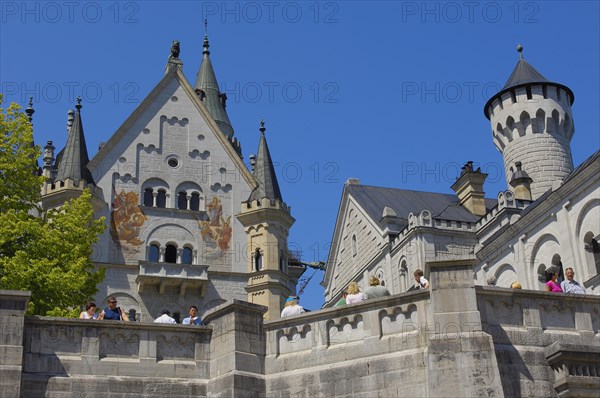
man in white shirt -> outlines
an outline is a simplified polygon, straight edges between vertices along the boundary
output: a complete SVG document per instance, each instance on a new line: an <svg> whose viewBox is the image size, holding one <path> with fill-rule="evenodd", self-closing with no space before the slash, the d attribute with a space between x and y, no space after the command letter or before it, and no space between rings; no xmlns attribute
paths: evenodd
<svg viewBox="0 0 600 398"><path fill-rule="evenodd" d="M163 310L162 313L162 315L155 320L154 319L154 323L159 323L176 324L176 322L174 318L170 317L170 312L167 310Z"/></svg>
<svg viewBox="0 0 600 398"><path fill-rule="evenodd" d="M566 279L562 282L560 287L564 293L579 294L585 294L585 290L578 282L574 280L574 270L570 267L565 269L565 275Z"/></svg>

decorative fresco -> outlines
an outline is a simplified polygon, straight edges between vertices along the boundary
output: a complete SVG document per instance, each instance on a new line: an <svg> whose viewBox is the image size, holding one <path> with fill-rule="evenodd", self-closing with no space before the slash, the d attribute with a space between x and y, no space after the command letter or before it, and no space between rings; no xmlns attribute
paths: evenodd
<svg viewBox="0 0 600 398"><path fill-rule="evenodd" d="M117 194L113 203L113 209L111 213L110 234L114 242L122 246L127 246L136 248L144 243L139 237L141 229L147 218L141 211L137 205L140 203L138 194L134 192L126 192L123 190Z"/></svg>
<svg viewBox="0 0 600 398"><path fill-rule="evenodd" d="M231 216L230 216L225 219L223 216L223 209L221 201L218 197L213 197L212 201L207 204L207 214L208 220L198 220L198 224L200 229L200 233L202 240L206 243L207 249L211 249L222 253L229 249L232 235Z"/></svg>

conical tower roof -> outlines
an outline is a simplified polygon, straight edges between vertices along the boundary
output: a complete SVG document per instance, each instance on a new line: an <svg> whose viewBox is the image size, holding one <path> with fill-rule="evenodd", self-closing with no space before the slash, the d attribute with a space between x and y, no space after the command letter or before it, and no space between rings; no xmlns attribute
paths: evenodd
<svg viewBox="0 0 600 398"><path fill-rule="evenodd" d="M503 88L496 94L488 100L484 107L484 114L489 119L488 109L493 100L499 97L506 92L517 88L523 86L535 84L543 84L557 86L565 90L569 96L571 105L574 101L574 95L570 88L561 84L548 80L530 64L524 60L522 53L523 48L520 44L517 48L517 50L520 54L520 58Z"/></svg>
<svg viewBox="0 0 600 398"><path fill-rule="evenodd" d="M201 65L197 75L195 86L196 91L201 90L204 94L203 101L208 110L219 126L222 132L228 137L233 136L234 132L229 118L225 109L226 95L220 93L218 83L210 57L208 36L205 34L203 46L203 57Z"/></svg>
<svg viewBox="0 0 600 398"><path fill-rule="evenodd" d="M261 121L259 146L255 164L253 174L258 183L258 186L251 194L248 201L259 200L266 198L283 202L283 200L275 172L273 163L265 136L266 129L264 126L264 122Z"/></svg>
<svg viewBox="0 0 600 398"><path fill-rule="evenodd" d="M65 147L61 152L61 157L57 169L56 181L63 181L68 178L75 180L83 179L89 183L94 183L91 173L86 167L89 162L89 158L86 145L81 115L81 98L78 98L77 101L75 117L72 125L70 129Z"/></svg>

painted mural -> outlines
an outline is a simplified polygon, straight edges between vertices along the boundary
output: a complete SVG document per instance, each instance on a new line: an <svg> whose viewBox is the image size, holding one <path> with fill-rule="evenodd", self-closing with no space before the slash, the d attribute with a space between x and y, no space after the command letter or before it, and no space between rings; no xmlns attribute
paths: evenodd
<svg viewBox="0 0 600 398"><path fill-rule="evenodd" d="M232 236L231 215L225 219L223 216L223 209L221 201L218 197L213 197L212 201L207 204L207 214L208 220L199 220L198 223L202 240L206 243L207 248L222 253L229 249Z"/></svg>
<svg viewBox="0 0 600 398"><path fill-rule="evenodd" d="M139 246L145 243L139 237L141 229L147 218L141 211L137 205L140 203L138 194L134 192L125 192L123 189L115 198L113 205L113 209L111 213L110 234L114 242L121 246L128 247L137 251Z"/></svg>

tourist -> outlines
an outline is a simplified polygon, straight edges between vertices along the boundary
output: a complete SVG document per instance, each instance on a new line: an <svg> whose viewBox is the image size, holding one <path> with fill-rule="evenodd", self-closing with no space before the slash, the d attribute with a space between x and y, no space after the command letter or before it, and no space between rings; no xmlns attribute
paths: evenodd
<svg viewBox="0 0 600 398"><path fill-rule="evenodd" d="M429 288L429 283L427 279L423 276L424 274L422 270L418 269L414 271L413 275L415 279L415 285L416 289L425 289Z"/></svg>
<svg viewBox="0 0 600 398"><path fill-rule="evenodd" d="M364 301L364 296L362 292L361 292L357 282L350 282L350 283L347 289L346 303L351 304L359 302Z"/></svg>
<svg viewBox="0 0 600 398"><path fill-rule="evenodd" d="M100 313L99 319L114 320L121 320L128 321L129 319L125 312L121 308L117 306L117 301L115 297L109 296L107 300L108 306Z"/></svg>
<svg viewBox="0 0 600 398"><path fill-rule="evenodd" d="M304 308L298 304L296 300L294 298L290 297L286 300L286 302L284 308L281 313L281 318L291 316L297 315L302 313L305 312Z"/></svg>
<svg viewBox="0 0 600 398"><path fill-rule="evenodd" d="M546 271L546 279L545 290L551 292L562 292L562 290L560 286L557 282L558 277L558 273L556 269L550 269Z"/></svg>
<svg viewBox="0 0 600 398"><path fill-rule="evenodd" d="M562 282L560 286L563 292L573 294L585 294L585 290L578 282L574 280L574 272L573 268L569 267L565 271L565 275L566 279Z"/></svg>
<svg viewBox="0 0 600 398"><path fill-rule="evenodd" d="M176 324L176 323L175 319L170 316L170 312L168 310L164 310L161 312L161 316L154 320L154 323L161 323L172 324Z"/></svg>
<svg viewBox="0 0 600 398"><path fill-rule="evenodd" d="M85 311L81 311L79 318L82 319L97 319L98 315L96 314L96 310L97 308L95 303L93 302L88 302L85 307Z"/></svg>
<svg viewBox="0 0 600 398"><path fill-rule="evenodd" d="M183 325L202 325L202 323L201 319L198 315L198 309L196 306L192 305L189 309L189 317L184 318L182 322Z"/></svg>
<svg viewBox="0 0 600 398"><path fill-rule="evenodd" d="M369 283L370 287L366 289L365 293L366 299L375 299L391 295L389 291L385 286L380 285L380 279L375 276L370 276Z"/></svg>
<svg viewBox="0 0 600 398"><path fill-rule="evenodd" d="M343 306L347 304L346 299L348 292L347 294L347 290L343 290L342 293L342 297L335 305L335 307L339 307Z"/></svg>

